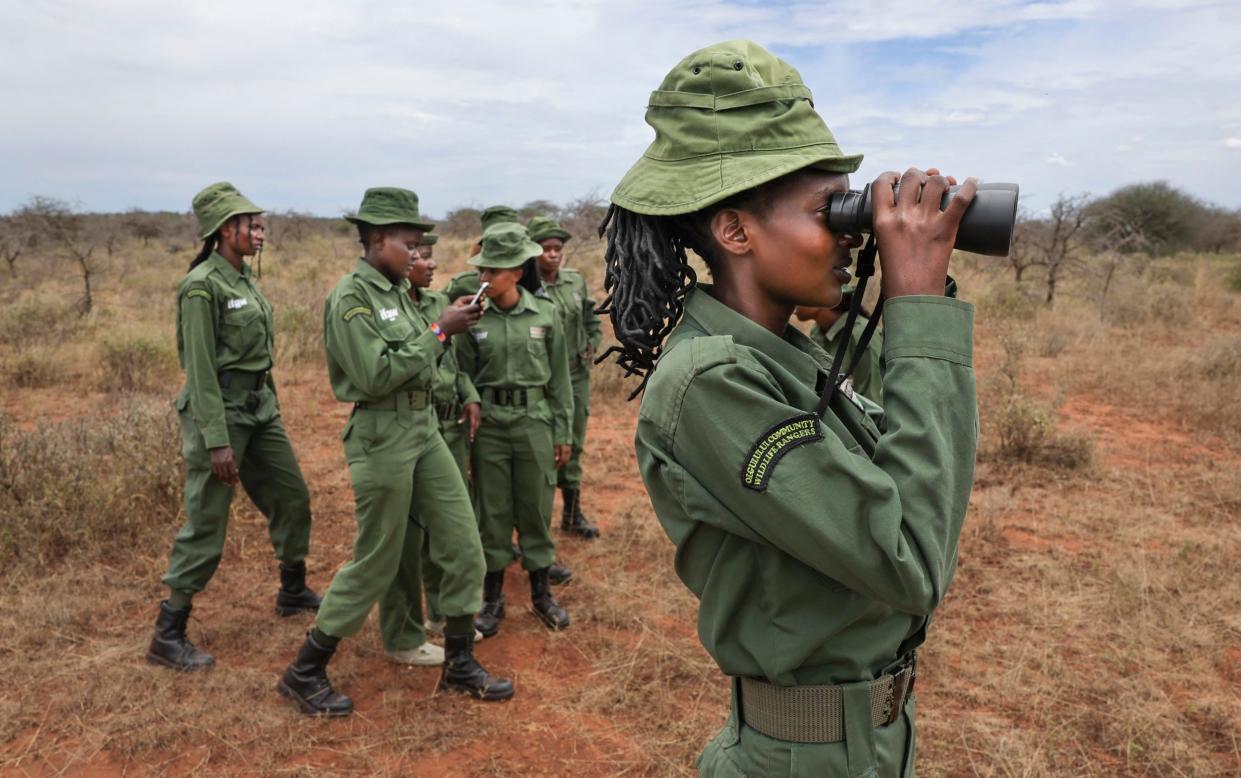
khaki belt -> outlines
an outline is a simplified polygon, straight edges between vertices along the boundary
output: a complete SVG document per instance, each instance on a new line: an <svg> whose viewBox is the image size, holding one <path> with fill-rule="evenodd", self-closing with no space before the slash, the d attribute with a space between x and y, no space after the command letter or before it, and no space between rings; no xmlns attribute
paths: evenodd
<svg viewBox="0 0 1241 778"><path fill-rule="evenodd" d="M544 387L509 388L485 387L483 395L488 401L496 405L505 406L528 405L536 403L545 397Z"/></svg>
<svg viewBox="0 0 1241 778"><path fill-rule="evenodd" d="M360 401L355 403L355 408L362 410L392 410L396 411L411 410L417 411L426 409L432 402L432 396L430 390L417 390L408 392L400 392L380 400L372 401Z"/></svg>
<svg viewBox="0 0 1241 778"><path fill-rule="evenodd" d="M437 418L442 421L454 421L459 418L462 407L459 402L455 402L445 403L435 402L435 410Z"/></svg>
<svg viewBox="0 0 1241 778"><path fill-rule="evenodd" d="M269 370L255 372L236 370L223 370L218 373L218 385L223 389L249 390L253 391L263 388L267 384L270 374Z"/></svg>
<svg viewBox="0 0 1241 778"><path fill-rule="evenodd" d="M842 686L818 685L785 687L773 685L760 680L742 677L740 681L741 712L744 723L762 734L779 740L802 743L827 743L845 740L844 693ZM869 687L871 723L875 729L893 723L900 718L904 705L911 694L916 676L916 654L902 669L873 681Z"/></svg>

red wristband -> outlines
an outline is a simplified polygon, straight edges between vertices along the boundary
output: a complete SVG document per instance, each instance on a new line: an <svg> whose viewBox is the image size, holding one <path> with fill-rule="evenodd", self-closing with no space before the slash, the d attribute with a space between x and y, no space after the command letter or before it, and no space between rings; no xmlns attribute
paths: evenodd
<svg viewBox="0 0 1241 778"><path fill-rule="evenodd" d="M438 322L431 323L430 329L435 336L441 343L445 343L447 339L447 335L442 330Z"/></svg>

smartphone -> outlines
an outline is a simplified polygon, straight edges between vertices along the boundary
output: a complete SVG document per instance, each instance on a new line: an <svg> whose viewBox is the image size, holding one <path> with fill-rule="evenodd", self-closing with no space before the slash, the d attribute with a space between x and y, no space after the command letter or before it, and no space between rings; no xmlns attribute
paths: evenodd
<svg viewBox="0 0 1241 778"><path fill-rule="evenodd" d="M477 305L485 293L490 284L489 282L482 282L480 288L470 301L468 305Z"/></svg>

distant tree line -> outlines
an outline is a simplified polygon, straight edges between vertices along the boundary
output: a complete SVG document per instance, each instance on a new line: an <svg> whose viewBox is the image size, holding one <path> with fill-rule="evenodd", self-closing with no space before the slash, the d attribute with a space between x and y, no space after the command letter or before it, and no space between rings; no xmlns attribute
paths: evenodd
<svg viewBox="0 0 1241 778"><path fill-rule="evenodd" d="M1055 299L1059 283L1071 272L1085 269L1087 262L1100 279L1101 293L1105 298L1117 271L1126 265L1183 252L1212 253L1241 252L1241 211L1228 210L1201 200L1163 181L1130 184L1102 197L1060 194L1043 215L1020 214L1008 260L1016 282L1022 283L1028 270L1038 269L1045 288L1044 301L1050 305Z"/></svg>

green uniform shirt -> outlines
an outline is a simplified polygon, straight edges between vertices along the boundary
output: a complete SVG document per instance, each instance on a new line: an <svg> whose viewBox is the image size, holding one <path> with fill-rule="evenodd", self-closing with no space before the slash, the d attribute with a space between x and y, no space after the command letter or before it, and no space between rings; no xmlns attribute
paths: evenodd
<svg viewBox="0 0 1241 778"><path fill-rule="evenodd" d="M877 326L864 354L851 377L853 389L875 403L882 404L883 372L883 331ZM844 329L848 314L842 314L825 334L818 324L813 325L810 335L811 339L833 357L844 337ZM862 334L869 320L859 315L850 334L842 371L851 363Z"/></svg>
<svg viewBox="0 0 1241 778"><path fill-rule="evenodd" d="M432 389L434 399L437 404L443 405L476 403L480 402L478 394L473 384L467 375L459 369L455 348L449 348L445 352L438 365ZM410 290L411 299L428 322L437 321L450 302L446 294L425 288L416 289L417 299L414 299L415 290Z"/></svg>
<svg viewBox="0 0 1241 778"><path fill-rule="evenodd" d="M563 320L571 371L576 372L589 369L589 365L582 358L583 352L589 347L592 351L597 349L602 339L602 332L598 317L594 312L595 302L591 297L583 277L577 270L562 268L558 271L557 280L551 283L544 281L543 285L551 299L555 302Z"/></svg>
<svg viewBox="0 0 1241 778"><path fill-rule="evenodd" d="M522 287L519 302L506 312L489 300L480 322L466 334L455 338L461 370L467 374L480 392L487 388L545 388L545 400L524 409L502 406L487 409L488 414L522 413L552 423L554 444L567 446L571 441L573 401L568 369L568 354L555 304L546 298L538 298Z"/></svg>
<svg viewBox="0 0 1241 778"><path fill-rule="evenodd" d="M179 286L177 313L177 345L179 361L186 375L186 384L178 400L178 408L186 403L208 449L228 446L230 441L218 375L223 370L259 372L272 368L274 348L271 306L251 280L251 270L244 261L240 272L218 253L212 253L210 257L189 271Z"/></svg>
<svg viewBox="0 0 1241 778"><path fill-rule="evenodd" d="M409 282L403 279L396 285L363 259L359 259L354 270L342 278L326 300L324 316L325 343L330 383L337 399L344 402L377 401L400 391L430 390L434 381L436 364L446 349L430 329L430 323L408 296Z"/></svg>
<svg viewBox="0 0 1241 778"><path fill-rule="evenodd" d="M638 462L657 516L677 548L675 564L680 577L700 599L699 637L725 674L760 678L779 685L838 684L873 679L921 639L927 619L942 598L956 568L958 541L971 489L978 435L972 355L972 305L941 297L898 297L886 302L885 432L881 434L852 392L838 392L825 421L815 416L819 387L831 365L823 351L791 326L780 338L715 300L704 286L689 293L683 320L674 332L643 397L636 437Z"/></svg>

